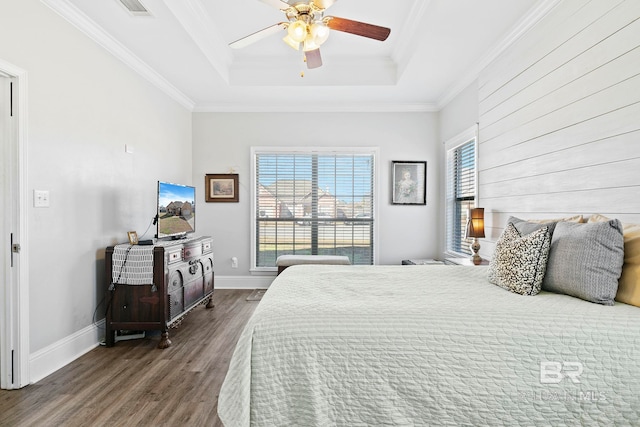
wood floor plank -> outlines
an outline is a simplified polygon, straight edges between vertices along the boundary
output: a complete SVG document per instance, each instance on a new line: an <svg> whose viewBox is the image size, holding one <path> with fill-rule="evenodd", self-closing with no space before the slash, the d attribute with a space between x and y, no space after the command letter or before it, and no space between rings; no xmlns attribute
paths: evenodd
<svg viewBox="0 0 640 427"><path fill-rule="evenodd" d="M214 299L215 308L208 310L200 306L189 314L178 328L169 331L173 345L165 350L156 349L160 334L150 333L143 339L117 342L112 348L100 346L39 382L19 390L0 390L0 426L183 426L222 426L217 414L217 398L228 368L230 359L241 331L259 303L245 300L252 290L215 290Z"/></svg>

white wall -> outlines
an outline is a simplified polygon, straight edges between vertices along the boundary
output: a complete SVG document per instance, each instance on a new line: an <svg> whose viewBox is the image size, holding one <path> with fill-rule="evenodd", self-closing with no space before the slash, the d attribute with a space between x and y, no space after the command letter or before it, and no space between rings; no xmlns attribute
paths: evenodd
<svg viewBox="0 0 640 427"><path fill-rule="evenodd" d="M564 215L600 213L629 222L640 222L640 200L637 196L640 186L640 73L640 1L564 0L542 21L482 72L479 78L480 126L479 173L481 204L485 207L487 238L482 244L484 255L490 254L509 216L513 215L525 218L551 218Z"/></svg>
<svg viewBox="0 0 640 427"><path fill-rule="evenodd" d="M440 139L443 143L475 125L479 120L478 82L474 81L453 99L439 112ZM447 171L443 169L444 174Z"/></svg>
<svg viewBox="0 0 640 427"><path fill-rule="evenodd" d="M214 251L216 262L216 286L224 282L224 276L248 276L250 267L250 185L251 169L250 146L379 147L378 213L379 237L377 247L379 264L400 264L401 259L433 257L438 255L438 231L440 167L439 163L440 145L438 141L437 115L432 113L301 113L195 113L193 120L193 180L198 185L199 200L203 199L205 173L228 173L232 169L240 175L240 203L200 203L198 210L198 232L214 236ZM390 172L392 160L427 160L427 206L403 206L390 204ZM231 269L230 259L233 255L239 258L239 269Z"/></svg>
<svg viewBox="0 0 640 427"><path fill-rule="evenodd" d="M439 256L444 258L446 249L445 244L445 240L446 214L445 210L446 202L446 162L447 158L446 148L444 143L473 127L479 121L478 98L478 90L477 81L474 81L446 105L439 113L439 137L441 142L440 147L440 160L442 167L440 173L440 192L441 196L439 200L441 208L439 214L439 227L440 231L438 246L442 255Z"/></svg>
<svg viewBox="0 0 640 427"><path fill-rule="evenodd" d="M28 72L28 189L50 190L51 208L29 208L28 217L29 240L28 244L30 274L30 349L40 362L63 340L90 329L93 321L104 317L103 312L93 313L104 295L104 247L126 240L126 232L133 229L142 235L155 214L156 181L160 179L187 183L191 183L191 113L152 86L37 0L3 1L0 17L0 58ZM44 362L32 370L32 379L47 369ZM134 146L135 154L125 154L125 144Z"/></svg>

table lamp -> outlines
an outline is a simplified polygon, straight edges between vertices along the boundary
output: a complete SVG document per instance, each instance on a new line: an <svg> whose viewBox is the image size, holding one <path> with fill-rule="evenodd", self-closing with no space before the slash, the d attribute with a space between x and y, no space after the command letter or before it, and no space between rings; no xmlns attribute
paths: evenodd
<svg viewBox="0 0 640 427"><path fill-rule="evenodd" d="M478 238L485 238L484 223L484 208L474 208L469 210L466 231L466 238L473 238L473 242L470 246L472 253L471 259L474 265L481 265L482 259L478 254L480 247Z"/></svg>

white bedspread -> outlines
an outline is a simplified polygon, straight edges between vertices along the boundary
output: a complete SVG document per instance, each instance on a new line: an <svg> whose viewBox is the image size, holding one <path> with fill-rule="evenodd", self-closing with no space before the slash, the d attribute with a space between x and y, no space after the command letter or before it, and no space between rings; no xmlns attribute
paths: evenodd
<svg viewBox="0 0 640 427"><path fill-rule="evenodd" d="M239 339L218 403L218 413L225 426L251 426L508 425L640 425L640 308L619 303L606 307L571 297L543 292L534 297L516 295L486 282L486 267L424 266L296 266L288 268L273 282ZM560 367L574 377L556 375Z"/></svg>

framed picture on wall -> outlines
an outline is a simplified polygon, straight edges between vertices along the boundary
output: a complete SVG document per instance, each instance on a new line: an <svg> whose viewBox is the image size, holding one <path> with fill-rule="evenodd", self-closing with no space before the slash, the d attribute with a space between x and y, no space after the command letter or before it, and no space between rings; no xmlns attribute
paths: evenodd
<svg viewBox="0 0 640 427"><path fill-rule="evenodd" d="M238 174L206 174L205 179L205 202L239 202L238 185Z"/></svg>
<svg viewBox="0 0 640 427"><path fill-rule="evenodd" d="M399 205L426 205L426 183L427 161L392 161L392 204Z"/></svg>

